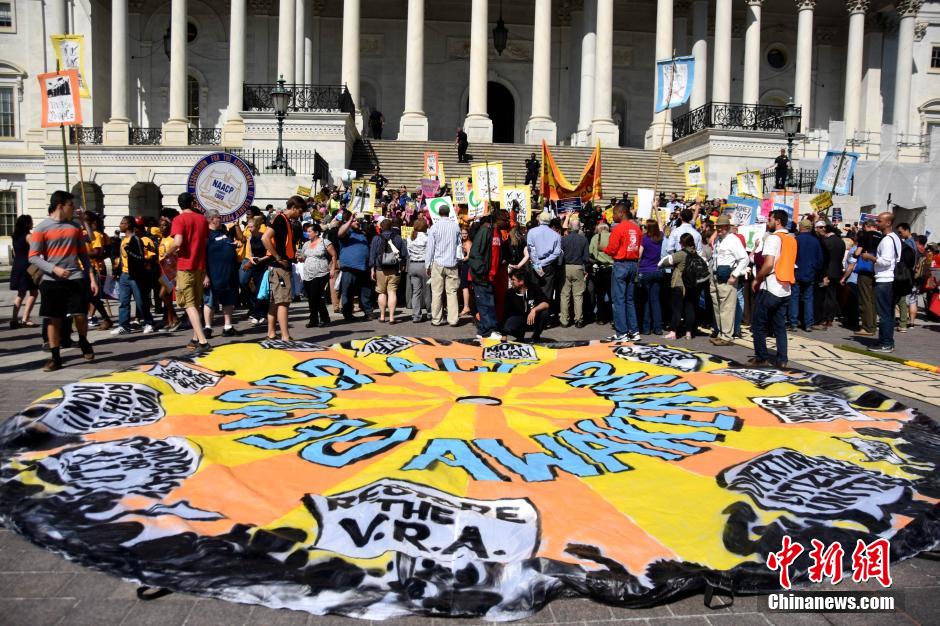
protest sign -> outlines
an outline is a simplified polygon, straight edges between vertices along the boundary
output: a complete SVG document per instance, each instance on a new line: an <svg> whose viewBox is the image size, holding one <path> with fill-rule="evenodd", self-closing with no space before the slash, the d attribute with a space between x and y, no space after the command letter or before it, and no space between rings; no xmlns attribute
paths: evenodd
<svg viewBox="0 0 940 626"><path fill-rule="evenodd" d="M349 203L349 209L356 215L370 215L374 213L374 209L376 194L376 184L362 178L352 182L351 195Z"/></svg>
<svg viewBox="0 0 940 626"><path fill-rule="evenodd" d="M869 213L861 213L859 217L859 224L863 224L869 221L873 222L877 222L877 214Z"/></svg>
<svg viewBox="0 0 940 626"><path fill-rule="evenodd" d="M234 222L248 211L254 198L255 190L255 183L251 168L246 162L231 153L223 152L209 153L197 162L190 172L187 181L187 191L195 196L200 207L204 210L214 209L219 211L224 223Z"/></svg>
<svg viewBox="0 0 940 626"><path fill-rule="evenodd" d="M722 206L730 206L732 209L729 214L733 225L750 225L756 223L757 214L760 209L760 200L753 198L746 198L738 196L729 196L727 199L727 205Z"/></svg>
<svg viewBox="0 0 940 626"><path fill-rule="evenodd" d="M427 178L437 178L439 174L439 154L435 151L429 151L424 153L424 173Z"/></svg>
<svg viewBox="0 0 940 626"><path fill-rule="evenodd" d="M846 195L850 193L852 180L859 157L859 153L829 150L826 155L820 168L815 186L818 191L830 191L836 194Z"/></svg>
<svg viewBox="0 0 940 626"><path fill-rule="evenodd" d="M799 195L795 193L786 191L775 191L770 194L772 205L772 210L786 210L792 222L794 216L799 216Z"/></svg>
<svg viewBox="0 0 940 626"><path fill-rule="evenodd" d="M747 171L737 173L736 177L737 183L737 195L748 197L757 198L763 196L762 189L761 175L759 171Z"/></svg>
<svg viewBox="0 0 940 626"><path fill-rule="evenodd" d="M401 226L401 238L404 240L409 240L413 232L414 228L413 226Z"/></svg>
<svg viewBox="0 0 940 626"><path fill-rule="evenodd" d="M42 99L41 104L41 127L46 128L77 125L82 125L82 114L79 98L78 72L73 69L56 72L45 73L38 75L39 86Z"/></svg>
<svg viewBox="0 0 940 626"><path fill-rule="evenodd" d="M809 202L814 211L818 212L826 210L833 206L831 192L825 191L811 198Z"/></svg>
<svg viewBox="0 0 940 626"><path fill-rule="evenodd" d="M766 223L768 217L770 213L773 209L773 201L769 198L763 198L760 202L760 206L759 213L757 218L757 222L762 223Z"/></svg>
<svg viewBox="0 0 940 626"><path fill-rule="evenodd" d="M456 204L467 204L468 200L468 180L461 178L459 179L451 179L451 189L453 201Z"/></svg>
<svg viewBox="0 0 940 626"><path fill-rule="evenodd" d="M432 197L437 194L439 187L439 181L435 178L422 178L420 183L422 194L426 197Z"/></svg>
<svg viewBox="0 0 940 626"><path fill-rule="evenodd" d="M704 187L695 186L691 186L686 188L684 199L687 202L693 202L697 200L700 202L706 198L706 192Z"/></svg>
<svg viewBox="0 0 940 626"><path fill-rule="evenodd" d="M311 196L311 188L306 186L298 186L295 192L297 196L298 195L307 198Z"/></svg>
<svg viewBox="0 0 940 626"><path fill-rule="evenodd" d="M501 162L491 162L487 163L474 164L471 168L473 180L473 188L478 199L491 202L500 201L502 197L503 177L503 167Z"/></svg>
<svg viewBox="0 0 940 626"><path fill-rule="evenodd" d="M569 213L578 213L582 207L581 198L568 198L566 199L558 200L556 203L556 212L559 217L563 217Z"/></svg>
<svg viewBox="0 0 940 626"><path fill-rule="evenodd" d="M683 169L687 187L704 187L706 183L705 176L705 165L704 161L688 161L683 164Z"/></svg>
<svg viewBox="0 0 940 626"><path fill-rule="evenodd" d="M505 210L511 210L514 202L518 202L519 208L516 219L524 224L530 219L531 203L530 197L531 189L526 186L519 187L504 187L501 205Z"/></svg>
<svg viewBox="0 0 940 626"><path fill-rule="evenodd" d="M484 199L478 199L474 190L470 189L468 196L468 218L472 220L485 215L487 211L487 201Z"/></svg>
<svg viewBox="0 0 940 626"><path fill-rule="evenodd" d="M442 197L430 198L425 201L425 205L432 217L432 219L444 219L440 214L441 209L446 207L449 211L449 216L445 219L456 219L456 210L450 197L444 196Z"/></svg>
<svg viewBox="0 0 940 626"><path fill-rule="evenodd" d="M50 36L60 71L69 70L76 70L78 79L78 93L81 98L91 98L84 68L84 35L78 34L70 34L68 35L54 35Z"/></svg>
<svg viewBox="0 0 940 626"><path fill-rule="evenodd" d="M645 188L639 188L637 191L637 199L635 205L635 216L639 219L647 219L651 217L655 198L655 193L653 189Z"/></svg>
<svg viewBox="0 0 940 626"><path fill-rule="evenodd" d="M833 207L832 212L831 220L833 224L841 224L843 221L842 209L839 207Z"/></svg>
<svg viewBox="0 0 940 626"><path fill-rule="evenodd" d="M762 239L766 231L766 224L751 224L753 225L739 226L737 231L745 240L745 247L748 252L754 251L757 245Z"/></svg>

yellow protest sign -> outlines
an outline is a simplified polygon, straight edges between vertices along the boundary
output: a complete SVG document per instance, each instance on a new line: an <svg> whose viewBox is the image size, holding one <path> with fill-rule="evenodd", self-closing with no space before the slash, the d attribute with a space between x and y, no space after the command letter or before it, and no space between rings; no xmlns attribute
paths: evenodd
<svg viewBox="0 0 940 626"><path fill-rule="evenodd" d="M68 35L54 35L50 36L60 71L73 69L78 72L79 94L80 98L90 98L90 92L84 70L84 36L80 34L70 34Z"/></svg>
<svg viewBox="0 0 940 626"><path fill-rule="evenodd" d="M694 186L690 187L687 187L684 198L684 200L688 202L692 202L697 200L701 202L706 198L706 192L704 188L705 187Z"/></svg>
<svg viewBox="0 0 940 626"><path fill-rule="evenodd" d="M349 208L354 214L361 215L370 215L374 213L374 209L376 194L376 184L363 179L357 179L352 182L351 193L351 198L349 204Z"/></svg>
<svg viewBox="0 0 940 626"><path fill-rule="evenodd" d="M311 197L311 188L304 186L298 186L296 190L296 195L299 195L305 198Z"/></svg>
<svg viewBox="0 0 940 626"><path fill-rule="evenodd" d="M687 187L697 187L706 185L705 172L705 165L704 161L688 161L683 164L683 169Z"/></svg>
<svg viewBox="0 0 940 626"><path fill-rule="evenodd" d="M810 199L810 205L816 212L825 211L833 205L831 192L825 191Z"/></svg>

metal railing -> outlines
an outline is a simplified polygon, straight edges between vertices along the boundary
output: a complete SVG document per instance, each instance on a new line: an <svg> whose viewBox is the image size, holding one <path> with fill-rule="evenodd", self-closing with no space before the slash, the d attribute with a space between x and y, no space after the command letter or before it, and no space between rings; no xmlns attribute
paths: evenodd
<svg viewBox="0 0 940 626"><path fill-rule="evenodd" d="M148 128L130 128L129 141L130 145L160 145L162 141L162 128L158 127L152 127Z"/></svg>
<svg viewBox="0 0 940 626"><path fill-rule="evenodd" d="M198 128L190 127L188 130L188 141L189 145L220 145L222 140L222 130L219 128Z"/></svg>
<svg viewBox="0 0 940 626"><path fill-rule="evenodd" d="M702 130L710 128L747 130L783 133L783 114L787 107L770 105L751 105L740 103L730 103L712 102L697 108L673 120L673 141Z"/></svg>
<svg viewBox="0 0 940 626"><path fill-rule="evenodd" d="M283 149L283 155L290 168L273 173L282 175L291 175L291 169L294 175L311 177L322 182L328 179L329 166L325 159L314 150ZM277 149L233 149L228 151L246 162L255 174L264 173L272 173L266 170L277 157Z"/></svg>
<svg viewBox="0 0 940 626"><path fill-rule="evenodd" d="M343 85L286 84L285 88L291 93L291 99L287 111L316 112L343 112L355 114L355 107L348 89ZM271 91L277 86L273 84L251 84L245 83L243 87L243 108L247 111L273 111L273 105L271 99Z"/></svg>
<svg viewBox="0 0 940 626"><path fill-rule="evenodd" d="M812 193L818 176L818 170L812 170L799 168L793 171L794 184L793 189L800 193ZM765 195L776 189L775 185L776 181L776 172L774 168L770 168L761 171L762 189L762 193ZM732 177L730 184L730 195L737 195L737 181L736 177ZM853 190L854 188L854 179L853 181Z"/></svg>
<svg viewBox="0 0 940 626"><path fill-rule="evenodd" d="M71 144L94 145L99 145L103 143L103 131L102 127L71 126L69 129L69 140Z"/></svg>

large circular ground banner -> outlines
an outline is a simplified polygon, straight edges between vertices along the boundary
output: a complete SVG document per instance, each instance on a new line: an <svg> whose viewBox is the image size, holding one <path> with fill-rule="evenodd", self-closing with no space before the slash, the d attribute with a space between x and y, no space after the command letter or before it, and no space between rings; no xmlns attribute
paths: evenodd
<svg viewBox="0 0 940 626"><path fill-rule="evenodd" d="M416 614L509 620L524 617L559 595L579 595L629 606L649 605L711 584L740 593L780 589L782 546L801 543L806 549L787 565L793 584L811 584L811 545L839 546L846 571L861 560L858 546L889 545L892 562L938 546L940 430L932 420L866 387L795 370L749 369L707 354L666 346L602 342L578 344L454 343L388 335L329 346L274 340L226 345L195 361L169 359L64 386L5 423L0 434L0 512L3 522L36 543L90 567L153 586L248 603L376 619Z"/></svg>

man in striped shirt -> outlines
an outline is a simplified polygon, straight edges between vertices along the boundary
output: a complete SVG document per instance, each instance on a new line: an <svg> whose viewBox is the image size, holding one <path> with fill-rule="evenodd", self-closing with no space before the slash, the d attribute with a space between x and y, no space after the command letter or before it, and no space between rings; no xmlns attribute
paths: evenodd
<svg viewBox="0 0 940 626"><path fill-rule="evenodd" d="M41 222L32 232L30 244L29 262L43 271L40 283L41 297L40 315L49 318L48 334L52 357L43 367L43 371L49 372L61 369L60 345L66 316L72 316L79 334L79 344L85 361L92 361L94 357L93 349L87 338L87 327L88 294L85 288L83 269L91 267L84 234L80 225L73 220L74 207L72 194L62 190L52 193L48 210L49 217ZM91 294L98 294L98 283L94 272L89 272Z"/></svg>

